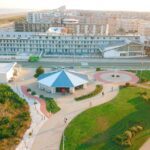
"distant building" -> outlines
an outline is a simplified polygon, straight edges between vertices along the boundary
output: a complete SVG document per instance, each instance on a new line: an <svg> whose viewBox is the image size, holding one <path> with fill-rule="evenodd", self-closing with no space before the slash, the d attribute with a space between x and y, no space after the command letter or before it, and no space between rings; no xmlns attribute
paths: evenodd
<svg viewBox="0 0 150 150"><path fill-rule="evenodd" d="M18 32L45 32L51 27L63 27L67 29L67 33L70 34L90 34L97 35L95 34L100 35L108 35L109 29L108 31L108 26L104 24L99 24L101 25L95 24L81 24L77 23L73 24L72 23L66 24L60 24L56 23L54 24L40 23L36 23L20 22L15 22L15 31Z"/></svg>

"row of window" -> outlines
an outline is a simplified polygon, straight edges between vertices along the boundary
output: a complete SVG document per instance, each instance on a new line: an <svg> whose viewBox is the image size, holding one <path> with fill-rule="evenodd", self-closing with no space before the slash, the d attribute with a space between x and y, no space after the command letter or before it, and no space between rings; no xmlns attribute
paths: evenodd
<svg viewBox="0 0 150 150"><path fill-rule="evenodd" d="M105 37L99 36L76 36L78 35L74 36L53 36L43 35L37 34L33 35L35 34L31 35L33 34L29 35L23 34L24 35L18 34L11 35L9 34L5 34L7 35L1 34L0 37L5 38L3 37L10 38L31 38L33 36L39 39L54 39L52 40L57 39L74 39L81 40L85 40L89 39L89 40L93 39L91 40L96 39L94 40L99 39L115 39L113 40L118 39L124 39L124 37L117 37L111 36L113 37L109 36L110 37L106 36L107 37L103 36ZM137 39L139 37L132 37L133 39Z"/></svg>

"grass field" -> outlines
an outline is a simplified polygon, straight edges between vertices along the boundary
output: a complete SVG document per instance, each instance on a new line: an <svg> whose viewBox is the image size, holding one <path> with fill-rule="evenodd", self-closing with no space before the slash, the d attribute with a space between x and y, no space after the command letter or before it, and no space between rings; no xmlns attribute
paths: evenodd
<svg viewBox="0 0 150 150"><path fill-rule="evenodd" d="M150 70L145 70L143 71L137 71L137 74L136 74L140 79L141 82L145 82L150 81Z"/></svg>
<svg viewBox="0 0 150 150"><path fill-rule="evenodd" d="M150 91L143 89L135 87L129 87L121 89L117 97L111 101L107 103L90 109L82 113L78 116L70 123L65 131L65 150L125 150L123 149L132 150L138 150L141 145L150 137L150 103L145 102L139 94L145 91L150 95ZM132 141L132 146L125 148L116 144L113 139L118 135L129 129L129 128L136 124L141 124L144 128L144 130L134 137ZM61 148L62 150L62 143Z"/></svg>

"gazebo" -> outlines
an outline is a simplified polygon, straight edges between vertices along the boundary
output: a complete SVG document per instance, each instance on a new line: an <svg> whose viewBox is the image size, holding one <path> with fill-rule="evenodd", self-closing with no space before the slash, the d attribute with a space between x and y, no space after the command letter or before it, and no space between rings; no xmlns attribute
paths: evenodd
<svg viewBox="0 0 150 150"><path fill-rule="evenodd" d="M48 92L53 93L59 92L64 93L74 93L76 89L85 88L86 88L87 84L89 81L88 77L87 75L72 71L64 70L57 70L59 71L54 71L49 73L45 73L39 76L38 78L38 82L39 88Z"/></svg>

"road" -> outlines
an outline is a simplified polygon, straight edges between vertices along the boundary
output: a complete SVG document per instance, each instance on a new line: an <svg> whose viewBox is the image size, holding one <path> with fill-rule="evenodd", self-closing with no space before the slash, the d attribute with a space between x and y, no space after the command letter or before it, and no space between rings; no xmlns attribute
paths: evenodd
<svg viewBox="0 0 150 150"><path fill-rule="evenodd" d="M35 62L33 63L25 61L19 60L17 61L20 65L24 67L35 68L41 65L46 68L50 68L55 66L60 67L66 67L70 66L81 67L100 67L106 69L120 69L118 70L127 69L141 69L150 70L150 58L144 58L124 59L112 59L92 58L75 58L77 59L65 58L58 57L56 58L40 58L42 59L38 62ZM13 62L17 60L15 60L6 60L5 62ZM83 66L82 63L85 62L88 64ZM0 61L0 62L4 62L4 61Z"/></svg>

